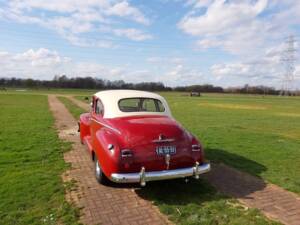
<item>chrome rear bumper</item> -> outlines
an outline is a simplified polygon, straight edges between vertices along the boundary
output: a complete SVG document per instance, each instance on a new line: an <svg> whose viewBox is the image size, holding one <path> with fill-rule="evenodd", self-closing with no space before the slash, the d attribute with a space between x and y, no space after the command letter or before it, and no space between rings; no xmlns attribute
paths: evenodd
<svg viewBox="0 0 300 225"><path fill-rule="evenodd" d="M144 187L147 181L163 180L179 178L183 178L193 176L197 179L199 178L199 175L208 172L211 168L209 163L207 163L200 165L197 162L196 165L193 167L184 168L171 170L164 170L160 171L146 172L144 167L141 168L141 172L137 173L114 173L111 175L111 179L113 182L120 183L140 183Z"/></svg>

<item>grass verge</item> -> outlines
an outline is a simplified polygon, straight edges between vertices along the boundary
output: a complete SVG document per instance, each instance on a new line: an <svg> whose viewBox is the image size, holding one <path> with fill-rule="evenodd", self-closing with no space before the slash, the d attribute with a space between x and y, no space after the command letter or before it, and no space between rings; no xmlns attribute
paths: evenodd
<svg viewBox="0 0 300 225"><path fill-rule="evenodd" d="M67 166L63 159L63 153L70 148L69 144L60 141L54 128L53 129L54 120L48 106L47 96L25 95L18 95L0 94L0 122L2 126L0 133L0 216L0 224L18 224L22 225L31 224L78 224L79 210L67 203L65 199L65 188L60 175L66 170Z"/></svg>
<svg viewBox="0 0 300 225"><path fill-rule="evenodd" d="M138 190L135 192L143 198L153 202L157 205L161 212L168 216L170 220L176 224L185 225L183 224L204 225L241 225L239 224L247 225L270 225L281 224L270 220L265 217L256 209L251 209L240 204L234 199L219 193L204 180L196 180L192 179L187 183L180 179L178 180L174 180L154 182L149 182L146 187Z"/></svg>
<svg viewBox="0 0 300 225"><path fill-rule="evenodd" d="M92 100L91 96L87 95L85 96L75 96L73 97L85 103L89 104Z"/></svg>
<svg viewBox="0 0 300 225"><path fill-rule="evenodd" d="M59 96L58 98L66 107L69 111L74 117L74 118L79 119L79 118L81 114L86 112L86 111L76 105L76 104L66 97Z"/></svg>

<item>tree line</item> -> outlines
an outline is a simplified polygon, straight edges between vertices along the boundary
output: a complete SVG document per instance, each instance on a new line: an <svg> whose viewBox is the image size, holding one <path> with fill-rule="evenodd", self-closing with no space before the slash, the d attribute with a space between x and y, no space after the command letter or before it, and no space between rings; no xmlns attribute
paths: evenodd
<svg viewBox="0 0 300 225"><path fill-rule="evenodd" d="M127 83L122 80L118 80L114 81L106 80L90 77L83 77L69 78L64 75L60 76L55 76L53 80L38 80L32 79L10 78L0 78L0 87L8 87L31 88L61 88L84 89L96 89L100 90L113 89L132 89L154 91L171 91L173 88L166 87L163 83L159 82L151 82L131 83Z"/></svg>
<svg viewBox="0 0 300 225"><path fill-rule="evenodd" d="M209 84L184 86L172 87L165 86L162 82L150 82L132 83L128 83L122 80L113 81L101 79L90 77L81 77L69 78L64 75L60 76L56 76L51 80L22 79L20 78L0 78L0 87L2 90L6 88L48 88L46 89L55 88L62 88L85 89L95 89L99 90L114 89L130 89L152 91L174 91L185 92L226 93L234 93L257 94L261 94L276 95L280 94L280 90L274 89L276 88L259 85L261 86L255 86L245 85L242 87L237 87L225 88Z"/></svg>

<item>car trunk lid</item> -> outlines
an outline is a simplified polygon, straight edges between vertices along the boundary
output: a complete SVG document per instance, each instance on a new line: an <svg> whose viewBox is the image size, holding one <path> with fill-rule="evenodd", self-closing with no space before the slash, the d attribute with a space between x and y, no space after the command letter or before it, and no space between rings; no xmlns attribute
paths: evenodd
<svg viewBox="0 0 300 225"><path fill-rule="evenodd" d="M181 168L192 166L195 162L191 154L191 143L185 130L172 118L165 116L146 116L140 117L136 116L134 117L129 117L119 118L114 120L115 125L127 139L127 148L131 150L133 154L130 160L124 158L124 162L130 162L125 169L128 172L138 172L143 167L145 167L146 171L153 171L170 169Z"/></svg>

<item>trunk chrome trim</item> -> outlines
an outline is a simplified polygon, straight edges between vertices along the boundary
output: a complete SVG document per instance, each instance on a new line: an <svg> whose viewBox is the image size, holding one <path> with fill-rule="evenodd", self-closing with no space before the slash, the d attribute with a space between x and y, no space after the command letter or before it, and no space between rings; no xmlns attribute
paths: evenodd
<svg viewBox="0 0 300 225"><path fill-rule="evenodd" d="M111 178L110 178L113 182L120 183L140 183L143 187L148 181L163 180L179 178L183 178L193 176L197 179L199 175L210 171L211 167L209 163L205 163L201 165L200 166L198 162L197 161L194 167L191 167L171 170L165 170L159 171L145 172L145 170L143 166L140 173L115 173L111 174Z"/></svg>
<svg viewBox="0 0 300 225"><path fill-rule="evenodd" d="M156 139L151 142L155 143L159 143L172 142L176 140L174 138L170 138L168 139Z"/></svg>

